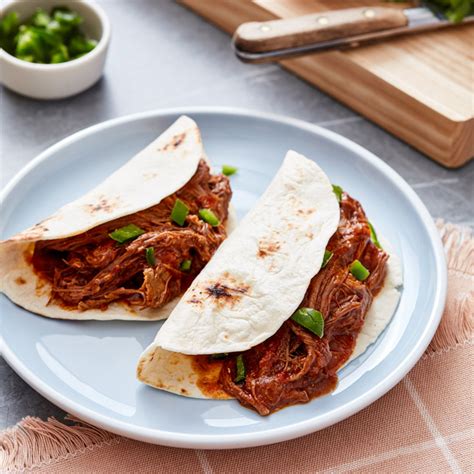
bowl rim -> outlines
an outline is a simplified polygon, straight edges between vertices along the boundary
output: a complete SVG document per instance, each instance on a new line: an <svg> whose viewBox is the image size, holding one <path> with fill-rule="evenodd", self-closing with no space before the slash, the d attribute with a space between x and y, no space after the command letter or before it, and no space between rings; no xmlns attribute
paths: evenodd
<svg viewBox="0 0 474 474"><path fill-rule="evenodd" d="M50 69L60 70L78 66L104 53L110 41L111 31L111 27L110 22L103 8L95 2L86 0L74 0L74 2L70 2L67 0L61 0L65 3L79 3L86 5L99 20L102 27L102 33L95 48L79 58L74 59L61 63L52 64L32 63L18 58L0 48L0 57L14 66L18 66L27 69L39 71L44 70L52 70ZM17 4L22 3L22 0L10 0L7 4L2 7L3 11L10 10ZM41 2L38 2L38 7L41 7Z"/></svg>

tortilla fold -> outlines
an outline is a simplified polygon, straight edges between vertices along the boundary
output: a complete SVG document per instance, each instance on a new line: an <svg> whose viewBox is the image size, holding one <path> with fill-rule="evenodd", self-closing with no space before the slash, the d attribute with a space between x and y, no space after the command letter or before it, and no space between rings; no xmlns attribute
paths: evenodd
<svg viewBox="0 0 474 474"><path fill-rule="evenodd" d="M59 239L81 234L99 225L137 212L159 204L162 200L184 186L195 174L201 159L207 160L202 143L200 132L195 122L186 116L182 116L154 141L95 188L80 198L64 206L51 216L39 223L0 243L0 263L2 270L0 278L0 290L15 303L30 311L51 318L83 320L156 320L166 318L176 303L176 299L157 309L148 308L141 310L122 303L111 303L106 310L90 309L83 311L65 308L50 301L51 286L48 282L39 279L30 262L36 241ZM234 218L231 214L227 223L232 223Z"/></svg>

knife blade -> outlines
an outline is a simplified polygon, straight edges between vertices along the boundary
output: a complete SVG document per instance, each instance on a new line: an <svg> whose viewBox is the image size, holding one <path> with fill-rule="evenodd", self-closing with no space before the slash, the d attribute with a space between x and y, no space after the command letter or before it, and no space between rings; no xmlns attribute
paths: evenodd
<svg viewBox="0 0 474 474"><path fill-rule="evenodd" d="M474 15L466 17L461 23L453 24L438 11L424 6L402 9L386 7L362 7L311 14L289 19L244 23L237 28L232 40L234 51L238 58L245 62L271 62L312 53L351 48L398 36L449 27L474 22Z"/></svg>

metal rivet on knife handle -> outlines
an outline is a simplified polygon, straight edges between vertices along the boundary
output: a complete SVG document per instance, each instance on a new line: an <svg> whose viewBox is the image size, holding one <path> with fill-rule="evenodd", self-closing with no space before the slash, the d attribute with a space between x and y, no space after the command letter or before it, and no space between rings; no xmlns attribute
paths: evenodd
<svg viewBox="0 0 474 474"><path fill-rule="evenodd" d="M329 23L329 21L327 17L323 16L317 18L317 22L322 25L325 25Z"/></svg>
<svg viewBox="0 0 474 474"><path fill-rule="evenodd" d="M376 16L376 12L374 10L370 9L367 9L363 11L363 15L367 18L374 18Z"/></svg>

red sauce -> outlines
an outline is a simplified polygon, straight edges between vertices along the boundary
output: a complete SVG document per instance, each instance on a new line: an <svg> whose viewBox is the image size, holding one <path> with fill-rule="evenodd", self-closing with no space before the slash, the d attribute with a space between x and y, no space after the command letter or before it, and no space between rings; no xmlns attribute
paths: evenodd
<svg viewBox="0 0 474 474"><path fill-rule="evenodd" d="M223 360L217 359L213 359L212 356L205 355L197 356L193 356L192 363L193 372L197 375L197 386L206 397L213 398L228 398L228 394L225 393L219 380L220 373L223 365Z"/></svg>

